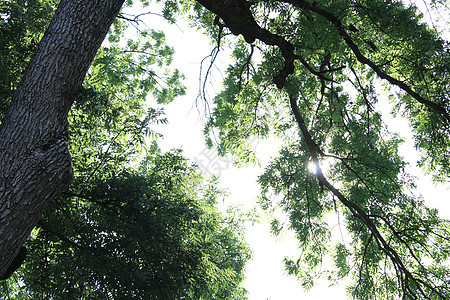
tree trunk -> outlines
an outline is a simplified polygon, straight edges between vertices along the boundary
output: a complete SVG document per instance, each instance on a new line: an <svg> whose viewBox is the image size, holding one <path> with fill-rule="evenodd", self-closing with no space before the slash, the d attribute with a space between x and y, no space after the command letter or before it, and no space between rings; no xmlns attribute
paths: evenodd
<svg viewBox="0 0 450 300"><path fill-rule="evenodd" d="M68 129L67 114L89 67L108 30L124 1L120 0L62 0L22 79L13 96L11 104L0 126L0 275L4 275L6 271L42 214L48 202L68 187L73 177L70 154L68 150Z"/></svg>

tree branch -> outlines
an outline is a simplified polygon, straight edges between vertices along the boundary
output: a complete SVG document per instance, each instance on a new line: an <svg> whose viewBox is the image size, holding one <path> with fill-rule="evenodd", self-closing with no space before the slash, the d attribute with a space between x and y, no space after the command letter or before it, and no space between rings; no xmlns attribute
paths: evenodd
<svg viewBox="0 0 450 300"><path fill-rule="evenodd" d="M196 0L203 6L220 17L233 34L237 35L242 34L246 42L252 44L257 38L267 45L278 46L284 59L284 65L279 74L272 79L278 88L282 88L284 85L288 76L294 73L294 63L295 57L293 52L294 50L294 46L282 37L272 33L266 29L259 26L250 10L251 3L245 0Z"/></svg>
<svg viewBox="0 0 450 300"><path fill-rule="evenodd" d="M315 174L319 182L329 190L334 195L339 199L341 203L351 211L353 215L364 223L377 242L379 248L391 261L396 269L399 273L397 276L399 284L409 291L410 295L414 297L416 293L412 290L410 280L414 284L421 295L426 297L426 293L421 286L425 286L438 296L444 298L442 294L436 289L419 278L417 278L410 272L397 252L390 246L368 214L359 206L349 200L336 188L329 182L323 174L319 165L317 144L313 140L306 126L303 118L298 107L296 98L292 95L290 95L290 105L296 121L308 146L313 162L315 165L317 170Z"/></svg>
<svg viewBox="0 0 450 300"><path fill-rule="evenodd" d="M365 56L362 53L345 29L340 19L329 12L319 7L314 3L312 4L303 0L280 0L282 1L313 12L323 17L336 27L338 31L359 62L368 66L381 78L386 80L393 85L397 86L419 102L430 108L440 115L450 124L450 114L445 108L435 103L424 98L405 83L389 75L381 70L375 63Z"/></svg>

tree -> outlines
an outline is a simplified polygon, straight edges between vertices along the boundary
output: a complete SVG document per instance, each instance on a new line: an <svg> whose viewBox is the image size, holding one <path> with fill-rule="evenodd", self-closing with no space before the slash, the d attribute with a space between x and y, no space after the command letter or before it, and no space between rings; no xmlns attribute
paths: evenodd
<svg viewBox="0 0 450 300"><path fill-rule="evenodd" d="M314 275L329 274L332 282L350 275L354 280L349 292L355 298L449 299L448 268L449 241L448 222L439 218L436 211L425 207L422 200L415 195L413 178L406 173L406 164L397 151L401 140L386 129L382 115L376 108L379 98L375 82L379 77L391 87L392 100L409 120L422 156L420 164L438 180L447 180L449 172L449 54L447 42L424 23L413 5L406 7L401 1L383 0L365 1L289 0L253 1L237 0L180 1L187 8L192 4L195 20L221 45L231 34L243 36L234 43L234 62L228 69L223 91L214 100L215 106L206 130L217 132L219 150L232 152L242 161L248 160L251 148L244 140L253 135L265 137L274 132L286 140L286 146L260 178L263 191L261 201L267 208L278 204L269 194L274 193L283 196L279 204L290 216L290 227L296 231L303 255L299 258L285 261L289 272L300 277L305 287L312 286ZM23 123L13 123L22 94L29 90L25 84L44 51L38 49L0 127L0 163L2 206L0 210L1 247L7 244L12 253L1 250L1 271L8 265L43 210L35 210L28 229L17 233L9 231L13 226L9 205L22 205L25 200L12 194L24 195L32 185L42 192L35 197L30 207L37 208L61 191L66 184L39 186L46 180L32 183L24 174L32 174L30 169L21 166L20 172L10 172L11 163L25 161L20 155L17 132L24 129ZM55 148L50 146L61 139L46 132L65 126L65 115L72 102L59 101L60 113L48 116L49 124L39 137L43 144L27 141L27 147L39 155ZM352 240L329 244L330 228L325 217L334 210L344 215L346 229ZM100 5L95 12L112 18L119 9L119 2L101 4L94 0L92 5ZM334 259L336 268L328 273L318 272L326 254ZM63 1L53 20L56 25L70 10L69 1ZM4 174L15 174L30 185L19 182L7 185ZM65 151L65 160L50 165L58 170L69 170L68 157ZM166 13L170 16L176 11L179 1L168 0ZM39 110L30 105L32 122L40 122ZM64 75L57 83L62 86L66 79L78 86L82 83ZM42 50L55 32L50 29L43 40ZM105 16L95 28L108 28ZM445 7L446 1L430 1L431 5ZM79 16L79 20L90 17L88 9ZM39 133L41 127L32 125L30 133ZM84 63L84 72L78 72L82 78L90 63ZM71 179L69 175L60 181L67 184ZM324 170L325 162L331 165L331 171ZM3 237L5 232L8 228L8 242ZM310 165L315 166L315 172L309 172ZM210 145L216 141L208 136ZM78 28L69 32L77 35ZM81 22L87 27L92 22ZM35 105L47 109L48 105ZM92 36L101 37L96 31Z"/></svg>
<svg viewBox="0 0 450 300"><path fill-rule="evenodd" d="M275 133L287 144L259 179L262 188L261 203L266 208L280 207L288 214L290 221L288 227L294 230L300 243L299 258L285 258L288 274L297 275L307 290L313 285L315 277L324 277L335 283L345 277L353 277L353 282L348 288L349 294L355 299L446 299L450 297L449 273L450 235L448 221L439 218L437 211L426 207L415 189L414 178L406 172L407 165L397 150L402 140L383 121L384 117L377 106L381 98L378 86L381 78L398 112L409 119L417 147L421 152L420 165L438 181L447 181L449 174L450 101L449 80L450 63L449 44L439 34L437 29L428 27L413 4L407 6L399 1L307 1L301 0L255 1L233 0L228 1L198 0L194 10L194 16L217 43L217 52L223 44L233 45L234 62L228 68L223 91L214 98L214 108L206 128L208 143L216 145L221 153L232 152L240 162L251 161L251 145L247 142L254 134L263 138ZM331 241L332 224L329 219L332 214L344 216L343 231L348 237ZM333 269L323 271L321 263L329 256L334 262ZM447 9L445 1L430 1L433 7ZM272 226L277 231L281 230L279 222L275 219ZM241 37L231 39L230 33Z"/></svg>
<svg viewBox="0 0 450 300"><path fill-rule="evenodd" d="M215 181L206 182L196 167L189 165L179 152L160 154L154 144L147 150L145 139L149 134L158 135L148 128L153 123L166 121L160 117L163 112L146 107L145 100L149 93L161 103L166 103L184 92L179 72L166 69L171 60L172 49L164 44L164 34L151 30L140 31L138 40L126 39L126 21L116 20L108 38L108 43L100 49L74 102L68 116L71 126L68 133L74 173L74 179L69 189L52 201L27 242L28 253L26 262L4 286L3 294L19 299L31 297L41 299L56 298L73 299L108 298L155 298L174 299L182 296L191 299L244 299L246 292L242 287L244 265L249 258L249 251L242 239L241 217L237 210L226 214L219 213L215 207L216 198L223 195ZM34 22L45 22L45 18L51 15L49 8L42 20L29 19L29 14L40 10L42 3L19 2L6 9L8 19L1 31L5 35L14 34L10 48L20 47L21 41L34 33ZM0 56L12 61L27 60L29 52L18 51L16 55L0 52ZM150 153L138 171L129 167L138 161L143 149ZM11 76L0 77L0 84L6 87L15 86L9 81ZM0 99L2 104L9 101L8 92ZM5 74L9 74L12 68L5 67ZM18 280L26 285L15 285Z"/></svg>
<svg viewBox="0 0 450 300"><path fill-rule="evenodd" d="M0 216L0 273L4 273L42 214L48 202L65 189L73 177L70 156L67 145L68 130L67 115L88 69L110 26L124 1L65 1L61 1L49 26L14 93L10 104L0 126L0 197L1 201Z"/></svg>

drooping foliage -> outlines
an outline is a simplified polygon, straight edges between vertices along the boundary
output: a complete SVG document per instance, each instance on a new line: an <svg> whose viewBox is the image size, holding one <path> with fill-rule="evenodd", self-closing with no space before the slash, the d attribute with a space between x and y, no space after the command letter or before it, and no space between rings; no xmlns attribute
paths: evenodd
<svg viewBox="0 0 450 300"><path fill-rule="evenodd" d="M404 115L410 122L416 145L421 155L420 165L437 180L447 182L449 175L450 99L449 86L450 56L448 42L438 30L427 25L418 9L410 2L387 0L362 1L291 0L255 1L234 0L230 1L197 0L189 16L206 30L220 50L222 45L233 46L232 62L228 68L222 91L213 99L214 109L205 130L208 143L216 145L221 152L232 152L240 162L251 161L252 146L246 142L253 136L267 137L277 135L286 145L258 179L262 188L261 205L268 209L279 207L289 215L289 227L295 232L300 243L298 258L285 258L287 272L298 277L306 289L311 288L318 277L327 278L334 284L344 278L352 280L348 288L349 296L356 299L445 299L450 297L449 271L450 235L448 221L439 218L437 211L426 207L414 183L414 177L407 173L407 163L398 150L402 140L386 120L390 106L394 106L394 113ZM441 15L448 14L447 3L431 1L429 7L444 9ZM334 261L332 268L326 269L324 261ZM280 222L272 222L275 231L280 231ZM337 222L341 231L333 230Z"/></svg>

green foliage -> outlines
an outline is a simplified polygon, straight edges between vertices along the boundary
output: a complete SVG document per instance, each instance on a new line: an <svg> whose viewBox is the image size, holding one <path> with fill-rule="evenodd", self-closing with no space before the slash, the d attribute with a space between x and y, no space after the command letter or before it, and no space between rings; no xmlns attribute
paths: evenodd
<svg viewBox="0 0 450 300"><path fill-rule="evenodd" d="M224 79L224 90L215 97L215 108L206 126L205 131L207 134L208 143L212 145L214 141L211 137L217 137L219 153L223 154L230 151L235 157L236 161L244 164L255 161L253 150L251 146L247 141L252 137L256 135L262 138L268 138L270 126L274 126L278 127L285 111L282 105L278 105L280 99L275 89L262 79L268 75L269 70L264 67L260 67L256 70L252 57L254 53L253 46L249 50L243 41L237 43L233 53L233 58L235 58L235 64L229 66L227 72L228 76ZM217 135L208 135L215 128L221 128Z"/></svg>
<svg viewBox="0 0 450 300"><path fill-rule="evenodd" d="M242 240L242 220L236 216L220 214L215 207L216 201L223 193L214 181L204 181L198 169L189 165L179 151L165 154L155 154L146 158L145 163L139 171L125 170L113 176L97 180L89 186L74 184L70 190L51 204L35 232L34 236L27 244L30 253L23 271L23 280L28 294L34 299L140 299L144 297L148 299L243 299L246 295L242 286L244 265L250 254L246 244Z"/></svg>
<svg viewBox="0 0 450 300"><path fill-rule="evenodd" d="M189 165L178 150L162 155L154 141L148 148L148 137L156 138L160 135L151 129L152 124L166 123L163 110L147 107L146 98L153 97L159 104L166 104L184 93L182 73L167 66L172 62L173 49L165 44L164 33L147 28L134 34L129 27L130 21L120 18L115 21L106 41L96 57L69 114L69 146L72 157L75 178L69 190L49 205L45 214L27 243L28 255L25 265L9 280L2 285L2 293L16 299L136 299L245 299L246 293L242 286L244 267L251 254L243 239L242 223L245 218L236 210L221 214L215 208L217 199L224 196L216 180L203 178L198 169ZM55 3L47 1L13 1L2 7L1 35L7 43L0 53L5 70L0 77L1 86L5 88L1 98L0 118L7 107L13 91L51 16ZM137 165L145 152L150 153L144 159L137 170L130 167Z"/></svg>
<svg viewBox="0 0 450 300"><path fill-rule="evenodd" d="M226 6L216 9L220 21L200 17L201 8L193 14L211 36L222 43L233 46L233 60L227 71L222 90L214 99L214 108L204 131L212 146L215 141L221 153L230 152L239 159L248 161L248 146L244 142L256 135L264 137L274 134L285 140L286 145L258 179L263 191L259 201L264 209L280 208L288 214L291 227L300 242L299 257L285 259L287 273L297 276L305 289L310 289L317 278L326 278L335 283L347 277L353 280L348 288L349 296L358 299L445 299L450 297L448 277L450 270L448 263L450 239L448 222L439 218L435 210L427 208L415 187L414 178L405 172L407 165L397 150L402 141L384 122L382 117L388 111L378 111L388 101L379 94L379 78L385 79L386 87L397 110L409 119L424 170L434 175L436 180L447 181L450 173L449 152L450 107L448 42L427 26L413 4L407 7L400 1L332 1L274 0L270 1L254 1L247 12ZM243 41L248 33L240 21L251 16L257 23L245 22L258 39L250 45ZM293 61L293 74L282 74L291 57ZM228 26L240 31L245 36L231 37ZM334 226L336 215L342 232L336 236ZM286 76L286 83L274 85L278 76ZM272 225L275 234L281 230L275 220ZM335 265L327 270L324 262L331 260ZM218 36L218 24L224 25L222 35Z"/></svg>
<svg viewBox="0 0 450 300"><path fill-rule="evenodd" d="M178 70L171 71L167 66L171 63L173 50L164 43L164 33L149 29L145 31L141 30L137 38L125 38L129 31L125 22L117 19L108 36L108 42L98 52L85 80L83 87L78 96L69 115L70 129L70 145L75 173L86 182L98 176L112 174L123 168L141 153L148 137L156 138L160 135L151 129L151 124L166 123L163 110L149 107L145 104L147 96L151 96L161 103L170 103L176 96L183 95L185 89L181 82L183 77Z"/></svg>
<svg viewBox="0 0 450 300"><path fill-rule="evenodd" d="M43 30L47 27L57 1L30 0L32 1L19 0L17 1L3 1L0 4L0 104L0 122L10 102L12 94L20 79L21 75L29 61L32 54L43 34Z"/></svg>
<svg viewBox="0 0 450 300"><path fill-rule="evenodd" d="M209 0L189 1L164 1L163 16L173 23L178 13L183 12L220 45L233 46L232 62L226 72L222 91L214 99L213 110L205 129L206 141L211 147L215 142L221 154L231 151L239 163L255 162L250 142L255 135L264 138L274 134L285 140L285 146L258 180L263 191L259 201L265 209L281 208L289 216L290 226L299 241L299 257L285 259L287 273L298 277L304 289L313 288L316 278L328 278L333 284L343 279L351 279L348 289L349 296L356 299L450 299L449 275L450 235L448 221L439 218L437 211L426 207L398 150L402 140L384 124L382 107L388 101L379 95L379 78L384 80L396 110L408 118L421 156L420 165L438 181L447 181L450 173L450 141L449 44L433 29L426 25L417 9L398 0L315 0L224 1L212 14L199 3L212 4ZM170 62L172 49L164 45L164 34L152 30L140 31L139 38L127 40L123 36L127 29L126 22L118 18L111 31L109 41L99 53L71 113L71 147L77 177L70 193L53 203L30 245L37 251L32 256L36 263L21 271L32 293L65 292L64 297L97 298L109 293L113 297L138 297L143 290L160 298L223 299L241 299L242 266L249 254L237 235L239 226L215 212L213 204L220 193L211 182L206 189L196 171L176 153L147 157L139 171L132 171L128 166L139 153L151 122L164 122L160 112L144 106L142 100L152 94L161 104L184 92L179 72L159 69ZM40 34L36 29L48 22L43 15L38 21L14 21L29 19L33 11L21 9L26 5L46 2L15 1L13 5L2 5L1 34L11 41L0 54L6 68L1 77L3 113L13 89ZM448 1L430 1L434 7L445 9ZM232 39L228 27L247 36ZM336 238L333 220L337 216L341 234ZM282 228L276 220L272 224L274 232L281 232ZM324 269L325 261L333 261L333 267ZM9 48L17 54L8 57Z"/></svg>

